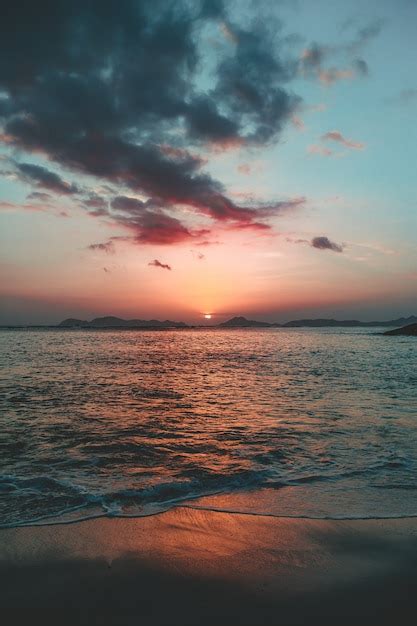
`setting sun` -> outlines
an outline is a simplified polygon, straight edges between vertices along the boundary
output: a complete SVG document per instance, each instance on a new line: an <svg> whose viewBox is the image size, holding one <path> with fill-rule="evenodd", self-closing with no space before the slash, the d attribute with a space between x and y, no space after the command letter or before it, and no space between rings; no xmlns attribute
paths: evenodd
<svg viewBox="0 0 417 626"><path fill-rule="evenodd" d="M212 315L210 314L204 314L204 318L207 319L211 319L212 317Z"/></svg>

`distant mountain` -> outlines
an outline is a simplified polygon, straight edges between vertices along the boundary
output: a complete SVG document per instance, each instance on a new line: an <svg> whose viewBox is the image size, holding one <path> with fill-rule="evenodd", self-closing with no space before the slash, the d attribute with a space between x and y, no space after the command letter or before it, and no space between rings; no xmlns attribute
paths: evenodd
<svg viewBox="0 0 417 626"><path fill-rule="evenodd" d="M189 327L185 323L168 320L163 321L157 320L143 320L135 319L127 320L112 316L105 317L97 318L89 321L70 318L63 321L57 326L61 328L185 328Z"/></svg>
<svg viewBox="0 0 417 626"><path fill-rule="evenodd" d="M253 320L249 320L242 316L237 316L239 317L234 317L222 323L218 324L218 327L229 328L237 328L258 327L268 327L277 326L277 324L273 324L265 322Z"/></svg>
<svg viewBox="0 0 417 626"><path fill-rule="evenodd" d="M67 328L74 327L72 328L79 327L87 327L89 326L89 322L84 320L81 320L73 318L68 318L61 322L58 326L61 327L69 327Z"/></svg>
<svg viewBox="0 0 417 626"><path fill-rule="evenodd" d="M304 319L290 321L282 325L285 327L360 327L383 326L403 326L408 324L417 323L417 316L411 316L407 318L400 318L395 320L383 321L375 321L365 322L357 320L315 319Z"/></svg>
<svg viewBox="0 0 417 626"><path fill-rule="evenodd" d="M404 327L391 330L384 332L384 335L388 335L395 336L399 335L404 336L417 336L417 323L413 323Z"/></svg>
<svg viewBox="0 0 417 626"><path fill-rule="evenodd" d="M284 324L261 322L263 321L249 320L242 316L237 316L217 325L222 328L275 327L293 328L304 327L311 327L315 328L326 327L369 327L382 326L389 327L404 326L417 323L417 317L413 316L386 321L377 321L365 322L357 320L339 320L322 318L314 319L303 319L290 321Z"/></svg>
<svg viewBox="0 0 417 626"><path fill-rule="evenodd" d="M314 328L327 327L373 327L378 326L398 328L417 324L417 317L413 316L386 321L377 321L365 322L357 320L339 320L322 318L316 319L303 319L290 321L283 324L271 323L255 320L250 320L242 316L237 316L217 325L218 328L269 328L278 327L289 328L310 327ZM63 328L189 328L189 326L183 322L179 322L168 320L162 321L153 319L149 320L132 319L128 320L112 316L94 318L93 320L89 321L71 318L66 319L57 326Z"/></svg>

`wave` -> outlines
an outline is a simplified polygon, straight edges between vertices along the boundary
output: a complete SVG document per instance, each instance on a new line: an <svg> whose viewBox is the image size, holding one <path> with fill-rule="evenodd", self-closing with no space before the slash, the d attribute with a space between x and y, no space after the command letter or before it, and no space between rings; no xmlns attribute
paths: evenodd
<svg viewBox="0 0 417 626"><path fill-rule="evenodd" d="M59 501L64 497L67 505L63 508L58 508L46 514L38 515L33 511L32 515L22 519L6 520L0 524L0 528L30 525L44 520L61 518L65 524L67 517L75 511L85 510L87 514L77 519L86 519L90 517L88 511L92 508L101 509L93 517L129 517L128 509L135 510L133 516L150 515L173 507L182 502L217 494L232 493L239 490L261 488L265 482L262 473L245 472L233 476L215 475L209 479L197 478L181 482L176 481L160 483L141 488L128 488L98 493L89 492L87 488L70 482L46 476L23 478L6 475L0 476L0 492L9 496L8 509L12 507L11 496L24 498L25 510L29 509L30 496L44 496L45 504L54 505L54 498ZM269 485L276 489L285 484L276 482Z"/></svg>
<svg viewBox="0 0 417 626"><path fill-rule="evenodd" d="M297 490L301 488L304 498L312 487L321 489L319 485L332 479L322 475L310 475L289 481L271 480L265 473L252 471L239 473L233 476L220 474L212 476L210 480L203 476L185 481L164 482L140 488L129 487L101 492L93 492L82 486L47 476L22 478L6 475L0 476L0 493L8 496L8 504L11 508L13 496L24 499L24 511L29 511L29 515L11 515L0 524L0 528L69 523L101 517L116 518L134 518L158 514L179 506L248 515L261 515L288 518L323 519L382 519L414 517L412 503L406 514L402 511L397 514L361 514L349 515L323 512L319 514L303 514L300 508L296 514L288 514L284 505L279 513L280 503L279 497L273 511L264 510L270 505L259 506L261 510L227 507L210 507L188 504L193 501L212 496L232 496L236 494L245 494L252 498L254 494L266 491L278 491L285 488L295 495ZM379 490L417 490L417 486L408 484L377 484L369 484L368 488ZM40 497L41 506L31 511L28 505L33 497ZM313 498L322 497L316 492L311 492Z"/></svg>

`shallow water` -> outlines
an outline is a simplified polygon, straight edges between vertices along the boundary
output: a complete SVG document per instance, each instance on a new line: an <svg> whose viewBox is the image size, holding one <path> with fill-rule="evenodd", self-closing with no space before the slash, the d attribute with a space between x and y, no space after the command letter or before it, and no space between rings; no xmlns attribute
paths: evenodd
<svg viewBox="0 0 417 626"><path fill-rule="evenodd" d="M417 515L417 343L414 337L382 337L378 328L354 329L295 329L140 331L1 330L0 337L0 525L6 525L76 519L98 515L140 515L152 513L202 495L250 492L234 502L238 509L281 515L324 517L377 517Z"/></svg>

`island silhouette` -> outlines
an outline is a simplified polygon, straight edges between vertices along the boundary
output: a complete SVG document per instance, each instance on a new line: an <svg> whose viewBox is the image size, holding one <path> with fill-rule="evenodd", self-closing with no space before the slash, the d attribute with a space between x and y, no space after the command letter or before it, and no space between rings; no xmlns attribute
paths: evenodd
<svg viewBox="0 0 417 626"><path fill-rule="evenodd" d="M395 336L399 335L404 336L417 336L417 323L414 323L407 325L404 327L398 328L391 330L385 332L384 335Z"/></svg>
<svg viewBox="0 0 417 626"><path fill-rule="evenodd" d="M329 319L325 318L292 320L285 323L269 322L254 320L241 316L236 316L218 324L209 325L210 327L231 329L238 328L294 328L311 327L315 328L326 327L372 327L379 326L409 329L405 334L414 334L417 327L417 317L413 315L408 317L403 317L392 320L378 321L343 320ZM111 329L168 329L173 328L184 329L194 327L207 327L207 325L189 325L182 321L160 320L125 319L113 316L97 317L90 321L73 318L65 319L57 325L58 328ZM385 334L396 334L395 330Z"/></svg>

